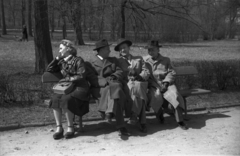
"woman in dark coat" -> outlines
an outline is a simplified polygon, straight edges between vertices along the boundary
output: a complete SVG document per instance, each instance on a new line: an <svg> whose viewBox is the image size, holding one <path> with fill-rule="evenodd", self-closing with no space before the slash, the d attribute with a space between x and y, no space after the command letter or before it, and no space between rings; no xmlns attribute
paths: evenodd
<svg viewBox="0 0 240 156"><path fill-rule="evenodd" d="M73 45L71 41L67 40L62 40L62 41L59 47L59 55L51 62L47 68L47 72L61 72L63 76L63 79L59 81L73 82L74 86L74 90L68 94L54 94L52 98L52 106L57 126L56 132L53 136L54 139L59 139L63 137L62 116L62 112L64 112L66 116L68 126L67 133L64 135L66 139L72 137L74 134L73 120L74 114L79 116L83 116L84 114L88 113L89 109L89 100L88 95L89 89L89 85L86 79L87 72L85 69L84 61L81 57L77 57L77 52Z"/></svg>

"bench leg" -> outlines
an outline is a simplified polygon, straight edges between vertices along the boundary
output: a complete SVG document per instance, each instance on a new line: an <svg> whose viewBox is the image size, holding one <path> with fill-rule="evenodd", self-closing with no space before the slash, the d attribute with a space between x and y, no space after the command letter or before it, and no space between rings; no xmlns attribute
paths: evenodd
<svg viewBox="0 0 240 156"><path fill-rule="evenodd" d="M187 116L187 102L186 97L183 97L184 101L184 108L185 106L184 115L184 120L188 121L189 119Z"/></svg>
<svg viewBox="0 0 240 156"><path fill-rule="evenodd" d="M82 132L83 130L82 120L82 116L79 116L79 132Z"/></svg>

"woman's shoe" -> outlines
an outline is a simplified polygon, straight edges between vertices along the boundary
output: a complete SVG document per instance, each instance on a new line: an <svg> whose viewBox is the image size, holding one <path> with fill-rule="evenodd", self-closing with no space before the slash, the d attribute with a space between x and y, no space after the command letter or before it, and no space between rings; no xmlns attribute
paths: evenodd
<svg viewBox="0 0 240 156"><path fill-rule="evenodd" d="M60 132L56 132L53 136L54 139L57 140L62 138L63 136L64 131L62 127L62 125L58 125L56 126L61 128L61 131Z"/></svg>
<svg viewBox="0 0 240 156"><path fill-rule="evenodd" d="M73 128L73 130L74 131L65 133L64 137L66 138L64 139L68 139L73 137L75 132L74 129L74 127L72 126L67 126Z"/></svg>

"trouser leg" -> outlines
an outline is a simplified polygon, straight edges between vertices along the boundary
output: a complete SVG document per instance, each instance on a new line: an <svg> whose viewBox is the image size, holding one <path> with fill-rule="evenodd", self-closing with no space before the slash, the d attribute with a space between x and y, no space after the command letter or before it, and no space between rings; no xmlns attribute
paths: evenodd
<svg viewBox="0 0 240 156"><path fill-rule="evenodd" d="M175 108L174 112L176 121L178 122L182 122L183 120L183 109L182 108L178 106L179 107Z"/></svg>
<svg viewBox="0 0 240 156"><path fill-rule="evenodd" d="M142 100L142 107L141 111L139 115L139 120L140 124L146 124L146 119L145 106L145 102L146 101Z"/></svg>
<svg viewBox="0 0 240 156"><path fill-rule="evenodd" d="M115 114L116 124L118 126L116 126L118 129L122 127L125 127L124 119L123 114L123 109L121 105L122 104L120 104L118 99L116 99L115 101L114 99L114 104L113 105L115 112L114 110Z"/></svg>

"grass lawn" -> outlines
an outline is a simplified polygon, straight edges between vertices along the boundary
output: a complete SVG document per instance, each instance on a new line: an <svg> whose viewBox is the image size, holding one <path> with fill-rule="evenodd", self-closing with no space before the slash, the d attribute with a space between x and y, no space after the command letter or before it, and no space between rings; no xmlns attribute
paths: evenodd
<svg viewBox="0 0 240 156"><path fill-rule="evenodd" d="M172 44L164 43L161 49L161 54L165 56L170 57L173 62L177 62L186 60L190 61L197 60L240 60L240 41L232 40L227 41L220 41L204 42L200 42L177 44ZM34 70L35 62L35 58L34 43L31 39L29 42L21 42L15 41L10 39L12 35L8 35L7 37L0 39L0 72L3 71L9 73L14 73L23 72L32 73ZM81 46L77 46L78 55L82 57L87 61L96 53L91 49L95 49L94 48L93 42L85 42L89 45ZM147 55L147 51L141 47L145 45L141 43L136 45L135 43L131 50L132 55L140 55L142 56ZM59 41L53 41L52 43L53 55L56 56L58 52ZM112 56L118 56L118 53L114 51L115 42L111 47L112 53L109 54ZM87 43L91 43L90 45Z"/></svg>
<svg viewBox="0 0 240 156"><path fill-rule="evenodd" d="M40 90L43 85L41 83L41 76L32 74L34 72L35 58L34 43L31 38L29 42L19 42L14 39L12 34L6 36L0 37L0 74L11 74L15 82L20 86L28 86L28 90L24 90L24 94L18 95L21 99L32 98L36 96L45 97L49 94L47 92L35 95L34 90ZM214 61L223 60L240 60L240 41L234 41L221 41L203 42L185 43L181 44L165 43L161 49L161 54L170 57L173 62L191 61L198 60ZM4 105L0 105L0 125L23 122L25 123L32 122L54 121L52 110L47 108L42 103L42 101L37 101L32 104L22 103L8 103ZM240 102L240 96L239 91L220 92L199 97L190 97L188 100L189 109L203 107L215 106L238 103ZM77 46L78 54L83 57L87 62L95 53L92 49L94 48L94 42L85 42L88 44L84 46ZM143 56L147 54L146 50L142 48L145 44L139 43L132 46L131 53L134 55L139 55ZM99 115L96 110L97 106L94 104L90 106L90 112L83 118L90 118ZM53 55L56 56L58 51L58 41L52 41ZM118 53L113 50L115 43L111 47L111 56L118 56Z"/></svg>

